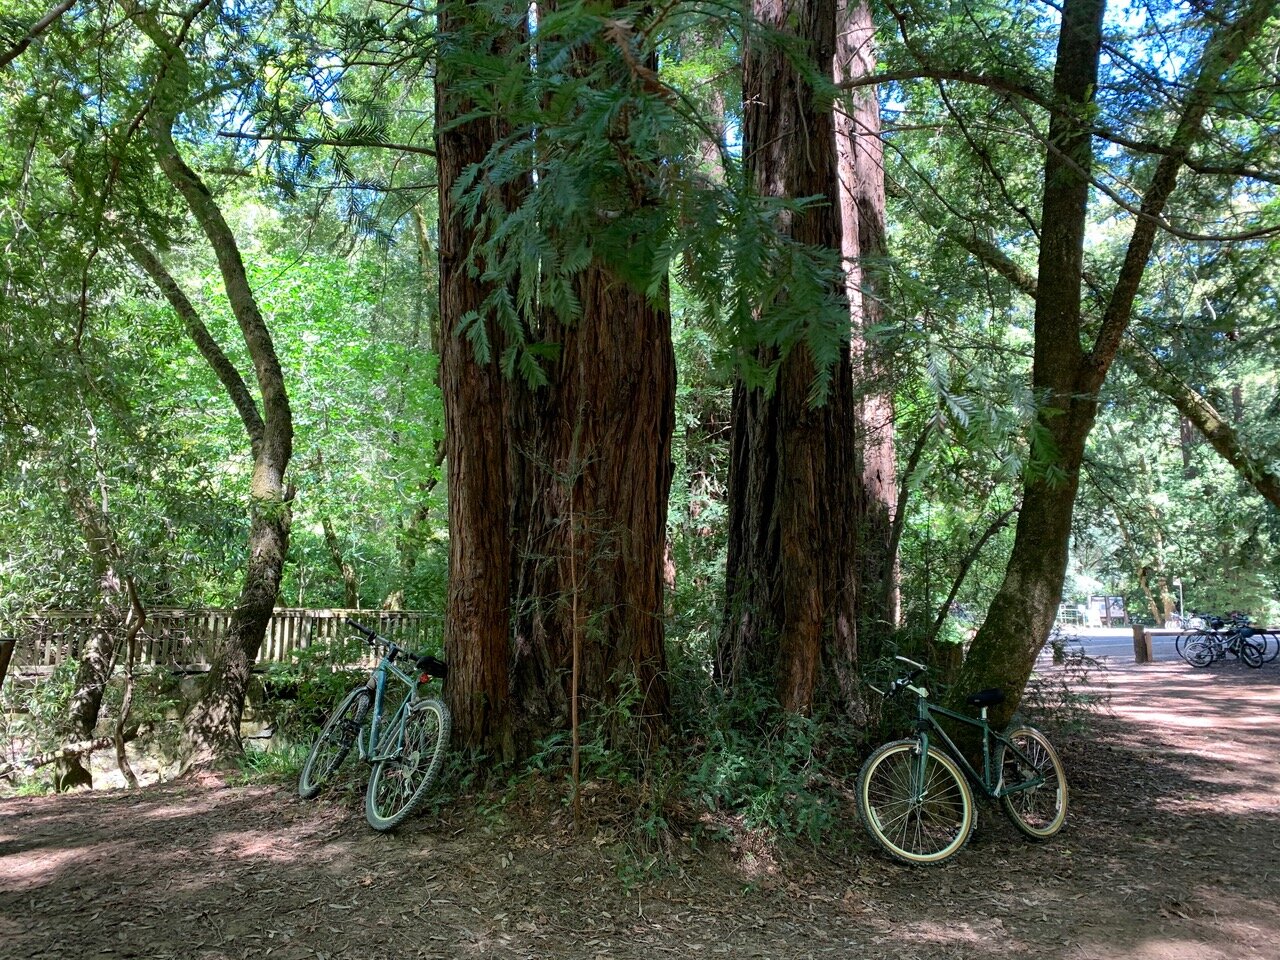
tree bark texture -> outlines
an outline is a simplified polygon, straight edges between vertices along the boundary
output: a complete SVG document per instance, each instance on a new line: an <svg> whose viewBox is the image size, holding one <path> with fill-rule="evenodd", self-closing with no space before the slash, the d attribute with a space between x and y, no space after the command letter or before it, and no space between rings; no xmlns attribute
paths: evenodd
<svg viewBox="0 0 1280 960"><path fill-rule="evenodd" d="M477 106L459 89L463 68L446 51L440 59L435 88L436 99L441 343L441 383L446 414L445 443L449 514L449 572L444 644L450 667L448 690L454 734L460 744L506 760L512 758L509 688L510 595L512 555L510 526L511 476L508 455L508 384L498 365L505 338L494 316L483 317L491 355L481 360L460 332L464 316L480 309L491 287L467 269L478 236L458 209L452 189L467 168L483 161L499 137L499 119L488 115L459 122ZM440 32L446 38L465 36L478 4L454 1L440 7ZM514 45L515 38L489 33L490 54Z"/></svg>
<svg viewBox="0 0 1280 960"><path fill-rule="evenodd" d="M125 589L121 576L122 557L106 515L88 492L73 477L63 481L63 493L83 535L95 582L99 585L97 601L97 622L79 653L73 690L59 734L64 741L90 740L97 724L105 689L110 679L116 651L117 637L125 617L122 601ZM75 752L57 759L55 786L59 791L92 786L92 775Z"/></svg>
<svg viewBox="0 0 1280 960"><path fill-rule="evenodd" d="M884 285L880 279L887 250L885 219L885 181L879 105L875 87L856 87L847 100L836 104L835 119L842 228L842 246L852 320L852 355L856 411L856 452L860 490L856 502L861 550L857 621L863 655L871 655L899 624L901 605L898 561L893 529L897 493L894 404L888 351L869 337L869 332L884 322ZM834 77L837 84L874 74L876 65L873 22L867 0L839 7Z"/></svg>
<svg viewBox="0 0 1280 960"><path fill-rule="evenodd" d="M773 393L735 385L729 488L730 505L726 613L718 657L719 676L732 685L751 677L771 685L786 710L808 713L815 705L823 682L830 680L830 700L846 708L856 704L856 526L852 521L855 498L854 411L851 356L842 353L826 404L816 408L807 402L815 371L808 349L799 344L782 359ZM755 188L764 196L828 198L782 225L798 241L839 251L842 240L832 105L818 96L791 58L802 54L820 71L830 72L835 51L835 8L832 0L755 0L751 12L760 25L789 42L749 34L744 57L744 158ZM763 352L759 358L766 366L777 357Z"/></svg>
<svg viewBox="0 0 1280 960"><path fill-rule="evenodd" d="M1012 553L1001 585L961 667L952 701L959 701L979 687L998 687L1006 690L1006 701L991 710L993 725L1006 724L1019 702L1037 653L1049 635L1058 606L1067 563L1072 516L1085 442L1096 416L1097 396L1086 384L1086 356L1081 340L1081 316L1084 236L1093 156L1091 135L1082 127L1096 88L1105 0L1068 0L1063 9L1053 90L1058 108L1051 118L1045 167L1037 300L1035 309L1032 384L1042 403L1036 426L1039 433L1037 456L1051 459L1051 468L1027 471Z"/></svg>
<svg viewBox="0 0 1280 960"><path fill-rule="evenodd" d="M1264 25L1275 7L1270 0L1249 0L1235 18L1218 22L1198 62L1194 82L1185 86L1181 112L1167 147L1156 164L1090 351L1084 352L1080 316L1083 244L1093 146L1086 126L1097 80L1104 0L1069 0L1063 7L1054 85L1056 107L1050 123L1042 213L1032 383L1043 404L1038 420L1041 450L1052 455L1052 471L1031 471L1024 481L1024 497L1013 550L1003 582L963 664L953 703L977 687L998 686L1006 689L1007 700L990 712L994 724L1006 723L1018 705L1037 653L1049 634L1061 595L1074 502L1085 444L1096 414L1098 393L1122 343L1159 228L1160 218L1191 148L1202 136L1205 117L1221 90L1223 78Z"/></svg>
<svg viewBox="0 0 1280 960"><path fill-rule="evenodd" d="M615 706L606 734L613 742L641 731L654 737L668 715L662 583L674 418L675 370L669 310L611 274L607 265L596 260L579 276L574 290L582 306L582 320L572 325L553 322L545 333L563 346L549 385L526 398L514 435L522 446L516 570L517 629L513 665L513 700L522 752L547 733L563 726L570 712L574 595L576 591L581 631L579 696L587 718L601 707Z"/></svg>
<svg viewBox="0 0 1280 960"><path fill-rule="evenodd" d="M184 160L172 137L173 127L190 94L190 68L182 44L194 13L171 36L153 13L133 5L129 15L166 57L147 122L156 163L191 211L214 252L230 305L253 366L261 404L262 438L254 445L247 566L225 640L214 652L203 690L185 718L181 749L183 769L226 764L242 753L240 723L252 666L259 652L281 583L291 520L292 491L286 488L285 475L292 455L293 423L283 373L269 330L260 312L235 236L206 185Z"/></svg>

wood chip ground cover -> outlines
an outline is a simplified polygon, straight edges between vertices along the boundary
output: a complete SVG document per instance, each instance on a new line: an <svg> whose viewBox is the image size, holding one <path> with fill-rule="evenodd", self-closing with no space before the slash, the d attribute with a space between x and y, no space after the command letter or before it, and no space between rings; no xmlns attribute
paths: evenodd
<svg viewBox="0 0 1280 960"><path fill-rule="evenodd" d="M575 839L559 812L510 811L498 817L459 810L421 816L392 837L369 832L355 799L303 803L284 788L179 782L126 791L0 800L0 959L90 957L168 960L451 958L650 960L663 957L806 958L1062 958L1066 960L1276 960L1280 955L1280 922L1273 894L1280 856L1280 669L1225 666L1193 672L1178 663L1111 668L1112 714L1059 743L1073 790L1071 816L1064 834L1047 844L1028 844L990 807L983 806L972 844L948 865L928 871L899 867L872 853L851 830L847 847L777 853L719 844L678 848L662 870L637 874L633 852L619 851L608 837Z"/></svg>

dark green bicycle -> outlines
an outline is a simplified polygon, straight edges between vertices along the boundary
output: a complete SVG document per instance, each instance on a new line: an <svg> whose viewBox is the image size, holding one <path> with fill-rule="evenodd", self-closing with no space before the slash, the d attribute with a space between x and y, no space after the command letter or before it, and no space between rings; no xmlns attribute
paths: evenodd
<svg viewBox="0 0 1280 960"><path fill-rule="evenodd" d="M299 781L299 795L304 799L314 798L331 781L353 749L372 767L366 794L366 819L375 830L389 831L404 821L421 805L439 773L450 734L450 713L442 700L421 696L421 687L435 678L445 679L448 666L431 655L414 653L349 618L346 624L363 634L370 646L382 646L385 652L366 683L346 695L323 727L304 764ZM417 675L409 675L396 664L403 659L413 660Z"/></svg>
<svg viewBox="0 0 1280 960"><path fill-rule="evenodd" d="M930 703L927 690L915 684L928 668L903 657L897 658L913 670L895 681L884 694L889 698L904 690L916 697L917 715L915 736L880 746L867 760L858 777L857 794L859 815L876 843L892 857L910 864L937 864L954 855L966 844L975 823L972 784L993 800L997 800L1016 827L1032 840L1044 840L1057 834L1066 820L1068 790L1064 768L1048 738L1041 731L1016 721L1003 732L992 731L987 720L987 709L1005 700L1001 690L984 690L969 697L966 702L981 709L979 720ZM980 729L982 738L982 770L977 772L938 723L938 715Z"/></svg>

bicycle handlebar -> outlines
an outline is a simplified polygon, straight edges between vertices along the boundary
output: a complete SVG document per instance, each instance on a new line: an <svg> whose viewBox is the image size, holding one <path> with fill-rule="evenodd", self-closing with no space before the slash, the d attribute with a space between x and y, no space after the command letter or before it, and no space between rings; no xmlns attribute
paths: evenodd
<svg viewBox="0 0 1280 960"><path fill-rule="evenodd" d="M403 653L412 658L417 668L433 677L443 680L448 677L448 664L429 654L421 654L402 647L387 638L383 637L364 625L348 617L344 618L347 625L363 634L370 645L380 643L390 648L393 661L398 653Z"/></svg>
<svg viewBox="0 0 1280 960"><path fill-rule="evenodd" d="M909 666L914 668L909 674L898 678L891 683L887 691L882 691L875 687L870 688L888 698L895 696L898 692L912 684L918 678L927 671L927 666L902 656L896 656L895 659Z"/></svg>

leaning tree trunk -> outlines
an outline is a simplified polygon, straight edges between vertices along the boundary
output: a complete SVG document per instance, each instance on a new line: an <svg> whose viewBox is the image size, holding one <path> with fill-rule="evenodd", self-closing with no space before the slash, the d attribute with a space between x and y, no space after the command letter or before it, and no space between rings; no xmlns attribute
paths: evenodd
<svg viewBox="0 0 1280 960"><path fill-rule="evenodd" d="M842 226L842 244L852 318L853 369L856 394L856 448L860 489L857 501L860 555L857 623L862 656L873 656L899 624L901 600L896 542L892 533L897 495L894 404L888 350L873 340L871 332L884 322L883 260L887 256L884 163L879 104L875 87L855 87L847 102L837 103L835 117ZM862 0L845 6L838 14L834 79L840 83L875 74L874 28L868 3Z"/></svg>
<svg viewBox="0 0 1280 960"><path fill-rule="evenodd" d="M772 687L786 710L807 713L818 699L820 682L831 680L832 700L846 707L856 705L856 529L851 508L857 492L853 443L855 417L850 354L840 353L826 403L814 407L808 400L816 371L807 346L797 344L782 361L773 393L736 383L734 390L729 493L730 500L726 611L718 655L718 672L731 685L752 677ZM744 158L755 189L764 197L826 197L828 202L812 206L783 226L796 242L837 250L842 246L832 111L792 59L799 52L819 71L830 72L835 49L835 8L833 0L754 0L752 14L761 26L786 39L749 35L744 58ZM766 367L777 355L763 349L758 358Z"/></svg>
<svg viewBox="0 0 1280 960"><path fill-rule="evenodd" d="M967 656L953 694L953 705L975 687L999 686L1006 690L1007 700L991 712L993 724L1007 723L1018 705L1038 652L1048 637L1058 606L1066 567L1073 508L1085 445L1097 411L1098 393L1122 343L1164 211L1191 148L1203 137L1205 116L1219 96L1225 76L1274 11L1272 0L1250 0L1235 19L1220 21L1204 47L1193 84L1187 85L1179 121L1154 170L1090 351L1082 347L1081 304L1083 248L1092 154L1091 136L1081 121L1089 116L1097 80L1104 0L1070 0L1064 5L1054 81L1055 110L1050 125L1045 175L1032 374L1033 387L1046 401L1037 420L1041 439L1038 455L1050 463L1025 477L1023 504L1006 575Z"/></svg>
<svg viewBox="0 0 1280 960"><path fill-rule="evenodd" d="M498 364L506 340L494 315L483 318L490 354L480 358L461 330L467 315L480 312L492 287L470 268L478 237L470 219L459 209L453 189L469 167L483 163L499 136L499 118L481 115L464 120L478 105L464 90L467 67L449 55L455 48L447 45L438 62L435 90L436 104L441 342L441 383L446 415L445 442L449 514L449 571L444 644L450 667L448 690L454 734L460 743L497 759L513 759L509 688L510 593L512 552L509 519L512 480L508 457L507 404L511 387ZM439 8L439 29L443 37L462 38L475 29L477 2L451 2ZM483 33L484 53L497 56L514 45L514 33ZM457 52L475 55L468 46Z"/></svg>
<svg viewBox="0 0 1280 960"><path fill-rule="evenodd" d="M1016 706L1037 654L1051 630L1060 599L1067 562L1073 510L1086 440L1096 415L1097 391L1081 390L1087 357L1080 341L1084 237L1093 157L1091 135L1079 124L1095 95L1105 0L1069 0L1063 10L1053 89L1058 106L1051 120L1045 171L1032 381L1037 396L1045 397L1037 426L1050 440L1034 452L1040 457L1055 456L1052 468L1027 473L1012 553L1003 580L962 666L955 690L960 697L981 685L1006 689L1006 703L992 709L993 723L1004 724Z"/></svg>
<svg viewBox="0 0 1280 960"><path fill-rule="evenodd" d="M226 635L211 657L210 669L200 695L185 718L181 748L184 769L232 763L243 751L240 723L253 664L261 647L280 587L290 531L292 490L286 487L285 475L292 453L292 415L281 368L271 335L261 314L234 235L208 188L182 157L171 135L178 115L188 102L191 79L190 65L180 43L165 30L156 14L131 3L127 9L132 19L165 56L165 70L159 75L147 124L157 164L193 214L215 255L228 299L253 366L262 405L261 417L227 381L239 378L232 367L230 374L214 364L244 420L254 455L250 494L250 526L245 574Z"/></svg>
<svg viewBox="0 0 1280 960"><path fill-rule="evenodd" d="M78 653L78 662L73 691L58 733L62 742L78 742L92 739L114 662L118 636L125 619L123 604L126 587L122 568L123 558L106 514L76 482L75 478L67 478L62 485L67 501L82 531L95 580L99 587L96 617L89 636ZM59 791L92 786L92 776L79 753L69 753L56 760L55 786Z"/></svg>

